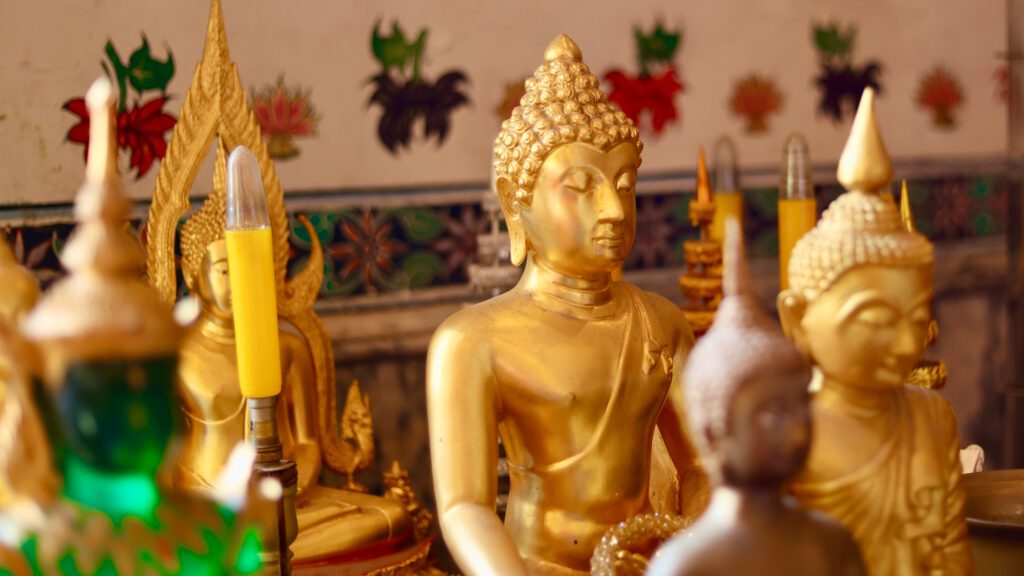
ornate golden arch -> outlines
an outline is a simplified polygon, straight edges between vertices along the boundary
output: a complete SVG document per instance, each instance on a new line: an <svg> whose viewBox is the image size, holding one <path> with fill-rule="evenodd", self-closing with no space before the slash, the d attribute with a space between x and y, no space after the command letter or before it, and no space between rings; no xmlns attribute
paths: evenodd
<svg viewBox="0 0 1024 576"><path fill-rule="evenodd" d="M190 206L189 193L200 167L216 137L218 147L213 191L182 232L183 265L187 282L191 283L188 253L204 249L209 242L224 237L224 196L225 152L241 144L251 149L259 161L272 228L275 277L279 317L293 325L307 342L313 356L316 378L319 435L325 463L333 469L345 471L357 457L353 446L339 441L333 349L322 323L312 308L323 279L323 255L317 234L307 219L300 218L310 236L312 246L307 265L290 282L286 277L289 226L284 204L284 196L254 113L249 106L237 68L230 58L220 0L212 0L203 56L195 71L159 173L148 216L147 269L149 282L166 302L172 303L178 298L174 250L178 223Z"/></svg>

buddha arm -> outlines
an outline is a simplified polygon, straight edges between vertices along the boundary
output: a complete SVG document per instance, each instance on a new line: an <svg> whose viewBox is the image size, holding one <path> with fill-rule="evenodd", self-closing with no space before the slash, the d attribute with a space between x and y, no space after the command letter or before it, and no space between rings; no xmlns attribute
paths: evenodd
<svg viewBox="0 0 1024 576"><path fill-rule="evenodd" d="M973 574L973 564L968 540L965 516L965 493L961 483L962 473L959 456L959 442L955 418L951 406L944 402L947 414L947 427L951 432L947 441L947 482L945 498L945 528L943 541L945 564L943 573L951 576Z"/></svg>
<svg viewBox="0 0 1024 576"><path fill-rule="evenodd" d="M312 358L303 340L290 333L283 332L280 336L285 369L284 380L288 402L288 422L294 441L294 451L293 455L298 471L298 493L303 493L317 483L322 464L320 449L317 443L316 411L315 404L316 377Z"/></svg>
<svg viewBox="0 0 1024 576"><path fill-rule="evenodd" d="M446 544L463 572L468 575L526 575L526 568L514 542L494 511L497 491L497 402L494 378L489 371L489 358L481 345L472 343L473 337L460 330L443 325L432 339L427 358L427 404L433 477L440 525Z"/></svg>
<svg viewBox="0 0 1024 576"><path fill-rule="evenodd" d="M701 466L698 454L689 438L683 398L681 376L689 350L693 344L693 337L687 329L686 334L676 351L673 361L672 380L667 400L658 418L658 426L666 445L667 449L679 476L679 483L682 515L693 520L697 519L703 512L709 502L711 489L709 479Z"/></svg>

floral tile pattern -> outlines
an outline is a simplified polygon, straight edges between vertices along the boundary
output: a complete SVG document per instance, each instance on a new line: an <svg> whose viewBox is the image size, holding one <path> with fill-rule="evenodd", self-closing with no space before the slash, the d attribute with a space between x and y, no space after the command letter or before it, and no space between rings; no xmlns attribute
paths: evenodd
<svg viewBox="0 0 1024 576"><path fill-rule="evenodd" d="M305 212L313 225L324 252L325 273L320 298L336 298L387 293L467 283L467 266L475 258L477 238L489 224L479 202L419 207L376 209L371 208ZM935 242L950 242L1005 233L1009 182L1004 176L956 176L908 181L917 228ZM696 236L697 231L690 226L687 210L691 194L680 191L638 197L637 209L637 238L626 267L630 271L682 266L682 241ZM63 223L43 226L7 226L2 229L19 262L33 270L45 288L63 274L59 256L73 224ZM777 190L773 187L744 190L744 223L751 257L774 257L777 253ZM291 273L305 266L312 245L307 232L293 213L291 220ZM844 191L839 185L818 186L819 211ZM146 223L135 220L128 224L143 242Z"/></svg>

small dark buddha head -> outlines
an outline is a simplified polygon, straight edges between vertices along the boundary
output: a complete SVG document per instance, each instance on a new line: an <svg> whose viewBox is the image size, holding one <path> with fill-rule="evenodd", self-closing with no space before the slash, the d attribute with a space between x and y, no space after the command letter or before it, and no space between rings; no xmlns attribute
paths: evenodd
<svg viewBox="0 0 1024 576"><path fill-rule="evenodd" d="M683 377L691 433L701 451L708 472L721 483L738 486L779 485L801 469L807 457L811 438L810 400L808 389L811 373L802 355L763 312L749 288L742 251L742 238L738 223L727 222L725 253L725 295L712 327L691 352Z"/></svg>

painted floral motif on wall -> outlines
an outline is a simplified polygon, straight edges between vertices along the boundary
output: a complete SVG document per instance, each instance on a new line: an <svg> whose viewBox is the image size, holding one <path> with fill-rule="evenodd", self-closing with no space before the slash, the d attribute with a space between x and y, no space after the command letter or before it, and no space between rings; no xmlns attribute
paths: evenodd
<svg viewBox="0 0 1024 576"><path fill-rule="evenodd" d="M128 152L130 160L130 168L135 170L135 178L139 179L146 175L153 166L154 162L163 158L167 148L167 133L175 126L176 118L163 109L169 100L166 89L175 72L175 63L170 49L165 47L166 59L161 60L153 56L147 39L143 34L141 46L133 52L124 63L111 41L107 41L104 51L108 61L102 63L103 69L117 84L119 91L117 115L117 137L119 149ZM77 123L70 128L66 136L67 141L84 146L83 159L88 155L89 116L83 96L66 100L62 108L77 117Z"/></svg>
<svg viewBox="0 0 1024 576"><path fill-rule="evenodd" d="M374 25L371 41L372 52L382 70L369 80L374 89L369 101L370 107L379 106L381 114L378 124L378 139L393 155L401 148L409 149L413 139L413 130L422 120L424 140L436 139L438 146L444 143L450 130L452 112L470 102L462 88L468 81L466 74L459 70L450 70L440 75L435 82L422 75L421 66L429 31L422 29L414 40L408 42L404 32L397 22L393 23L391 36L380 35L379 22Z"/></svg>
<svg viewBox="0 0 1024 576"><path fill-rule="evenodd" d="M841 123L851 116L859 104L861 95L865 88L870 87L881 95L882 89L879 77L882 69L881 64L876 60L869 60L859 65L853 62L853 53L857 30L856 26L852 24L843 29L836 22L825 25L814 25L812 31L812 39L818 52L820 73L815 79L820 95L818 107L818 113L826 116L836 123Z"/></svg>
<svg viewBox="0 0 1024 576"><path fill-rule="evenodd" d="M475 257L477 236L489 225L478 202L399 208L325 210L306 213L323 247L325 274L320 296L324 300L374 295L468 283L467 266ZM908 183L918 229L932 240L940 243L1005 233L1010 180L1001 176L958 175L939 178L913 180ZM688 203L693 193L667 191L638 197L636 242L625 267L629 270L651 270L682 266L682 242L697 235L688 218ZM59 255L74 226L70 222L41 226L5 226L2 230L18 261L33 271L45 287L64 274ZM769 187L744 190L745 230L751 257L771 257L777 255L777 188ZM291 273L304 267L312 245L305 228L292 213L289 264ZM817 186L821 210L844 191L838 184ZM133 221L125 225L143 242L145 238L145 222Z"/></svg>
<svg viewBox="0 0 1024 576"><path fill-rule="evenodd" d="M297 87L287 87L282 74L274 84L266 86L259 90L253 90L251 97L253 110L261 127L261 132L267 140L268 152L271 158L279 160L291 159L301 153L294 143L294 138L315 136L320 120L312 103L310 91Z"/></svg>
<svg viewBox="0 0 1024 576"><path fill-rule="evenodd" d="M962 86L958 79L946 68L942 66L937 66L923 76L919 84L915 99L919 107L930 115L933 125L941 129L953 129L956 125L956 115L963 103L965 98Z"/></svg>
<svg viewBox="0 0 1024 576"><path fill-rule="evenodd" d="M635 75L615 68L605 73L604 78L611 86L608 96L609 100L615 104L642 130L656 135L661 133L667 126L679 121L680 113L676 106L676 97L684 91L685 87L678 74L674 60L682 38L681 32L666 30L659 21L649 35L638 28L633 30L637 46L639 70Z"/></svg>
<svg viewBox="0 0 1024 576"><path fill-rule="evenodd" d="M768 118L779 112L783 104L783 96L774 81L768 77L752 73L735 82L729 104L730 111L736 116L744 120L744 131L750 134L762 134L768 132Z"/></svg>

